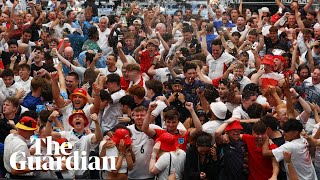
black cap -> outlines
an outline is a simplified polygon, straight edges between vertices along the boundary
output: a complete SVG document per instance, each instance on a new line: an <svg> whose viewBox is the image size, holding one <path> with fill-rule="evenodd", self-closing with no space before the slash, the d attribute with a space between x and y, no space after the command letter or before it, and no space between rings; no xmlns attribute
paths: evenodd
<svg viewBox="0 0 320 180"><path fill-rule="evenodd" d="M172 84L178 84L183 85L183 82L181 78L174 78L172 82Z"/></svg>

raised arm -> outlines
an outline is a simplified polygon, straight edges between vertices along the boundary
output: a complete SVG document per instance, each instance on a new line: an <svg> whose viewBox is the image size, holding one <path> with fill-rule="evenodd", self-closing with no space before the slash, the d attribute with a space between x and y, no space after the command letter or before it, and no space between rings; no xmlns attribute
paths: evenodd
<svg viewBox="0 0 320 180"><path fill-rule="evenodd" d="M283 9L285 9L285 7L281 2L280 0L275 0L275 1L278 6L279 7Z"/></svg>
<svg viewBox="0 0 320 180"><path fill-rule="evenodd" d="M145 134L151 138L155 136L156 132L155 130L149 127L149 126L151 122L151 121L150 117L152 116L151 113L157 106L158 105L154 102L153 102L149 104L149 109L148 107L147 115L145 117L144 122L143 120L142 130Z"/></svg>
<svg viewBox="0 0 320 180"><path fill-rule="evenodd" d="M307 4L304 6L304 9L307 13L309 11L310 7L312 7L314 0L309 0ZM319 2L319 1L318 0L318 2Z"/></svg>
<svg viewBox="0 0 320 180"><path fill-rule="evenodd" d="M94 83L92 84L93 90L92 97L94 98L93 103L93 105L90 109L90 113L92 114L97 113L98 115L101 101L100 94L101 87L96 83Z"/></svg>
<svg viewBox="0 0 320 180"><path fill-rule="evenodd" d="M101 127L99 123L99 118L97 114L95 112L93 115L92 113L90 117L95 124L95 132L93 137L92 135L91 142L92 144L96 144L100 142L101 141L103 137Z"/></svg>
<svg viewBox="0 0 320 180"><path fill-rule="evenodd" d="M128 60L127 60L126 56L123 51L122 48L123 47L121 42L118 42L117 46L119 57L123 64L124 65L128 64Z"/></svg>
<svg viewBox="0 0 320 180"><path fill-rule="evenodd" d="M196 127L190 131L190 136L192 136L196 133L202 131L202 125L193 107L193 103L189 102L186 102L185 104L186 110L187 108L189 112L190 112L194 126Z"/></svg>
<svg viewBox="0 0 320 180"><path fill-rule="evenodd" d="M64 100L62 96L60 94L60 89L58 84L59 76L57 72L53 72L49 75L51 75L52 83L52 90L53 100L54 100L56 105L59 109L64 107Z"/></svg>

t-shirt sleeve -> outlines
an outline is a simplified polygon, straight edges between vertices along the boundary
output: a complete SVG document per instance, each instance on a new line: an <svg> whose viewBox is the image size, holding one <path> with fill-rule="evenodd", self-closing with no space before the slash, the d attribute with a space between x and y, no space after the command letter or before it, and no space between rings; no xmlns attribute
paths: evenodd
<svg viewBox="0 0 320 180"><path fill-rule="evenodd" d="M154 137L152 137L154 141L155 140L160 137L162 133L167 132L165 130L161 129L154 129L156 133Z"/></svg>
<svg viewBox="0 0 320 180"><path fill-rule="evenodd" d="M251 137L251 135L246 134L242 134L242 141L246 143L247 145L247 143Z"/></svg>
<svg viewBox="0 0 320 180"><path fill-rule="evenodd" d="M168 168L170 161L170 154L168 153L166 153L162 155L157 161L155 165L156 168L160 171L162 171L166 169L167 166Z"/></svg>
<svg viewBox="0 0 320 180"><path fill-rule="evenodd" d="M279 162L284 159L283 152L284 151L289 151L291 152L288 147L289 144L287 143L285 144L284 144L281 146L277 148L272 149L272 152L276 160Z"/></svg>

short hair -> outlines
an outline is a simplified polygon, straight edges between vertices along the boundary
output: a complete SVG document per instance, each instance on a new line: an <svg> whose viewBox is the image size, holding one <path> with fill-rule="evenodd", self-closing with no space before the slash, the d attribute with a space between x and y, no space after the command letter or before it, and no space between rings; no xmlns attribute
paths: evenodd
<svg viewBox="0 0 320 180"><path fill-rule="evenodd" d="M20 104L19 101L20 100L16 98L12 96L13 97L8 97L3 101L6 102L6 101L11 103L13 106L17 108Z"/></svg>
<svg viewBox="0 0 320 180"><path fill-rule="evenodd" d="M302 30L302 32L304 35L308 34L312 34L312 31L310 29L306 28Z"/></svg>
<svg viewBox="0 0 320 180"><path fill-rule="evenodd" d="M119 75L116 73L111 73L113 74L108 74L107 77L107 82L112 82L118 84L116 85L120 85L120 79L121 79Z"/></svg>
<svg viewBox="0 0 320 180"><path fill-rule="evenodd" d="M27 116L32 118L37 121L39 116L38 115L36 111L28 110L30 111L26 111L20 114L19 119L21 119L23 117Z"/></svg>
<svg viewBox="0 0 320 180"><path fill-rule="evenodd" d="M203 147L204 146L208 146L206 147L212 146L212 144L213 136L210 134L206 132L202 131L201 131L197 133L196 133L193 138L193 142L195 142L197 146Z"/></svg>
<svg viewBox="0 0 320 180"><path fill-rule="evenodd" d="M138 85L135 85L131 87L128 89L128 91L130 95L134 95L138 97L140 99L144 98L145 96L145 90L142 86Z"/></svg>
<svg viewBox="0 0 320 180"><path fill-rule="evenodd" d="M259 121L255 123L252 128L253 132L257 134L262 134L266 133L267 128L265 124L261 121Z"/></svg>
<svg viewBox="0 0 320 180"><path fill-rule="evenodd" d="M213 45L218 46L222 46L222 41L220 39L216 39L212 41L212 47Z"/></svg>
<svg viewBox="0 0 320 180"><path fill-rule="evenodd" d="M167 120L175 120L175 119L179 120L180 116L180 113L176 110L169 110L169 112L168 110L164 116L164 119Z"/></svg>
<svg viewBox="0 0 320 180"><path fill-rule="evenodd" d="M135 107L132 111L137 112L146 112L147 110L147 108L143 106L137 106L139 107Z"/></svg>
<svg viewBox="0 0 320 180"><path fill-rule="evenodd" d="M240 58L241 56L244 57L249 58L249 56L248 52L244 51L240 53Z"/></svg>
<svg viewBox="0 0 320 180"><path fill-rule="evenodd" d="M282 128L284 132L297 131L300 133L303 129L303 125L298 120L294 119L290 119L284 123Z"/></svg>
<svg viewBox="0 0 320 180"><path fill-rule="evenodd" d="M88 38L90 39L98 35L98 31L96 27L94 25L92 28L91 26L88 30Z"/></svg>
<svg viewBox="0 0 320 180"><path fill-rule="evenodd" d="M34 90L38 90L36 89L41 88L47 85L47 82L44 78L40 77L34 77L31 81L31 89Z"/></svg>
<svg viewBox="0 0 320 180"><path fill-rule="evenodd" d="M67 76L71 76L74 77L78 82L79 80L79 75L75 72L71 71L73 72L69 72Z"/></svg>
<svg viewBox="0 0 320 180"><path fill-rule="evenodd" d="M120 104L122 105L126 105L131 109L132 109L136 106L134 102L134 98L133 97L129 95L126 95L122 97L119 101Z"/></svg>
<svg viewBox="0 0 320 180"><path fill-rule="evenodd" d="M248 34L248 35L252 35L257 36L259 35L256 29L253 29L249 31Z"/></svg>
<svg viewBox="0 0 320 180"><path fill-rule="evenodd" d="M67 18L73 11L74 10L68 10L66 13Z"/></svg>
<svg viewBox="0 0 320 180"><path fill-rule="evenodd" d="M197 69L197 65L194 63L185 63L185 65L183 67L183 72L185 73L190 69L195 69L196 70Z"/></svg>
<svg viewBox="0 0 320 180"><path fill-rule="evenodd" d="M256 92L252 91L243 91L242 94L242 100L249 100L251 96L257 96L258 94Z"/></svg>
<svg viewBox="0 0 320 180"><path fill-rule="evenodd" d="M155 94L161 94L163 90L163 86L161 82L157 80L152 79L150 80L149 80L145 83L146 87L147 88L153 90Z"/></svg>
<svg viewBox="0 0 320 180"><path fill-rule="evenodd" d="M39 47L41 46L36 46L34 47L35 51L37 51L44 52L43 48ZM47 53L49 54L51 53ZM51 56L52 55L50 55L50 56Z"/></svg>
<svg viewBox="0 0 320 180"><path fill-rule="evenodd" d="M278 118L273 117L275 116L270 115L266 115L262 117L261 120L266 126L268 128L269 128L274 131L278 129L279 123L277 119Z"/></svg>
<svg viewBox="0 0 320 180"><path fill-rule="evenodd" d="M135 37L134 33L130 32L125 33L125 37L124 35L125 39L135 39Z"/></svg>
<svg viewBox="0 0 320 180"><path fill-rule="evenodd" d="M93 53L91 53L87 51L85 54L85 60L90 62L91 63L92 63L95 56L95 54Z"/></svg>
<svg viewBox="0 0 320 180"><path fill-rule="evenodd" d="M103 89L101 90L100 91L100 97L101 101L112 101L112 97L111 97L110 93Z"/></svg>
<svg viewBox="0 0 320 180"><path fill-rule="evenodd" d="M235 64L234 69L245 69L245 65L243 63L239 62L238 62L236 63Z"/></svg>
<svg viewBox="0 0 320 180"><path fill-rule="evenodd" d="M29 28L24 28L22 32L22 34L27 33L32 34L32 30Z"/></svg>
<svg viewBox="0 0 320 180"><path fill-rule="evenodd" d="M182 28L182 33L189 33L187 32L192 33L193 33L193 29L192 26L190 26L189 24L185 26Z"/></svg>
<svg viewBox="0 0 320 180"><path fill-rule="evenodd" d="M263 108L261 104L258 103L254 103L248 107L247 111L250 118L261 118L261 117L263 113Z"/></svg>
<svg viewBox="0 0 320 180"><path fill-rule="evenodd" d="M1 75L2 78L9 77L14 77L14 71L11 69L4 69L4 70Z"/></svg>
<svg viewBox="0 0 320 180"><path fill-rule="evenodd" d="M51 113L49 110L42 110L39 114L39 116L41 123L46 123Z"/></svg>
<svg viewBox="0 0 320 180"><path fill-rule="evenodd" d="M49 38L48 40L48 44L52 43L53 42L57 44L58 46L59 42L58 39L54 38Z"/></svg>
<svg viewBox="0 0 320 180"><path fill-rule="evenodd" d="M31 71L31 69L30 65L26 64L28 63L22 63L24 64L20 64L18 67L18 69L23 69L24 68L28 70L26 71Z"/></svg>
<svg viewBox="0 0 320 180"><path fill-rule="evenodd" d="M252 91L257 93L258 95L261 94L260 90L258 85L254 83L250 83L248 84L244 87L243 92L248 91Z"/></svg>
<svg viewBox="0 0 320 180"><path fill-rule="evenodd" d="M274 26L271 26L269 30L269 32L278 32L278 28Z"/></svg>
<svg viewBox="0 0 320 180"><path fill-rule="evenodd" d="M115 61L117 62L118 58L118 56L116 54L112 53L107 56L113 56Z"/></svg>
<svg viewBox="0 0 320 180"><path fill-rule="evenodd" d="M11 39L7 42L8 46L14 45L18 46L18 43L16 39Z"/></svg>
<svg viewBox="0 0 320 180"><path fill-rule="evenodd" d="M218 83L218 84L222 84L226 86L228 88L230 88L230 81L227 79L221 79Z"/></svg>
<svg viewBox="0 0 320 180"><path fill-rule="evenodd" d="M131 63L127 65L126 68L127 71L139 71L140 73L141 70L140 65L136 63Z"/></svg>
<svg viewBox="0 0 320 180"><path fill-rule="evenodd" d="M240 38L241 36L240 32L236 31L237 32L234 32L230 35L232 36L236 36Z"/></svg>

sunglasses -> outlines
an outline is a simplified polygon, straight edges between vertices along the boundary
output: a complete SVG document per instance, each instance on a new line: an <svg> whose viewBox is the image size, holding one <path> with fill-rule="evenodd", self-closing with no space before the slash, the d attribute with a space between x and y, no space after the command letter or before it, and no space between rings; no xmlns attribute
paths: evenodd
<svg viewBox="0 0 320 180"><path fill-rule="evenodd" d="M316 49L320 47L319 45L316 45L314 46Z"/></svg>

